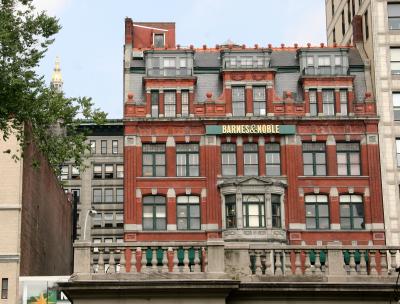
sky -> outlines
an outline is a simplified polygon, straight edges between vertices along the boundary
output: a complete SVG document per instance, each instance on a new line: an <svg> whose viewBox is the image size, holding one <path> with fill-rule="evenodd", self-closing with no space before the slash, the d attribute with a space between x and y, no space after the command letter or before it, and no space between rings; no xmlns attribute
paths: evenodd
<svg viewBox="0 0 400 304"><path fill-rule="evenodd" d="M279 46L283 43L293 46L294 42L304 46L309 42L316 46L322 42L326 43L324 0L170 0L33 0L38 10L46 10L48 14L57 17L62 27L38 68L39 74L44 75L46 81L50 82L56 56L60 57L64 85L63 90L68 97L90 96L97 107L108 113L108 118L122 118L123 90L122 71L124 35L124 19L129 16L135 22L164 21L176 23L176 44L200 46L204 44L211 47L224 42L229 39L239 44L267 46L270 42L273 46Z"/></svg>

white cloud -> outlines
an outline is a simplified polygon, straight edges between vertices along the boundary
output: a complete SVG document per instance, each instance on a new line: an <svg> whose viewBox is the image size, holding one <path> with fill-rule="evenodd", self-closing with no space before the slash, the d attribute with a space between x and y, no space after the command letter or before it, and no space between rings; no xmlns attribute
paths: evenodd
<svg viewBox="0 0 400 304"><path fill-rule="evenodd" d="M46 11L50 14L59 14L69 5L70 1L71 0L34 0L33 3L37 10L42 11Z"/></svg>

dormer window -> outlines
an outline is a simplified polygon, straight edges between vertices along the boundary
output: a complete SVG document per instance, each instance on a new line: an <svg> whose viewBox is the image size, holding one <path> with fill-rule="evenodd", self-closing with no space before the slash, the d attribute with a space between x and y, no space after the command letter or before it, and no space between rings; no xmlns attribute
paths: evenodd
<svg viewBox="0 0 400 304"><path fill-rule="evenodd" d="M246 67L251 67L253 66L253 62L252 57L249 57L245 56L247 57L242 57L241 60L241 66Z"/></svg>
<svg viewBox="0 0 400 304"><path fill-rule="evenodd" d="M318 59L318 66L329 66L331 65L330 60L330 56L319 56Z"/></svg>
<svg viewBox="0 0 400 304"><path fill-rule="evenodd" d="M307 59L307 66L314 66L314 57L310 56L308 56Z"/></svg>
<svg viewBox="0 0 400 304"><path fill-rule="evenodd" d="M237 62L236 64L236 58L235 57L231 57L230 60L230 66L236 66Z"/></svg>
<svg viewBox="0 0 400 304"><path fill-rule="evenodd" d="M175 58L164 58L164 68L168 68L175 67Z"/></svg>
<svg viewBox="0 0 400 304"><path fill-rule="evenodd" d="M163 48L165 45L165 35L163 34L154 34L153 39L153 43L155 48Z"/></svg>
<svg viewBox="0 0 400 304"><path fill-rule="evenodd" d="M341 66L342 64L341 56L335 56L335 66Z"/></svg>

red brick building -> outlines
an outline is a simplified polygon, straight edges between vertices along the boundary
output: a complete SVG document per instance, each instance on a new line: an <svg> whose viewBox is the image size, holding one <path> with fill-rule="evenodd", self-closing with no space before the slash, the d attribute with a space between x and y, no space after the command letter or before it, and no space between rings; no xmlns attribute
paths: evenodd
<svg viewBox="0 0 400 304"><path fill-rule="evenodd" d="M128 17L125 21L124 72L124 124L125 142L124 153L125 175L124 229L126 242L169 241L203 241L214 239L245 242L256 241L296 244L325 244L336 240L346 244L384 244L384 231L376 109L375 101L369 92L369 73L359 52L354 47L299 47L245 46L230 44L198 48L181 46L175 43L175 23L135 23Z"/></svg>

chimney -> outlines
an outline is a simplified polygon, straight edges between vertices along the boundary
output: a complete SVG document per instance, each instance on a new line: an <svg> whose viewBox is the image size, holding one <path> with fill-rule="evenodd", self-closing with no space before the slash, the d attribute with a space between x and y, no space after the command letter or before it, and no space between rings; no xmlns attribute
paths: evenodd
<svg viewBox="0 0 400 304"><path fill-rule="evenodd" d="M353 43L355 44L361 42L362 44L363 40L363 33L362 20L362 16L360 15L355 15L352 22L353 32Z"/></svg>
<svg viewBox="0 0 400 304"><path fill-rule="evenodd" d="M133 22L131 18L125 18L125 45L132 44L133 28Z"/></svg>

